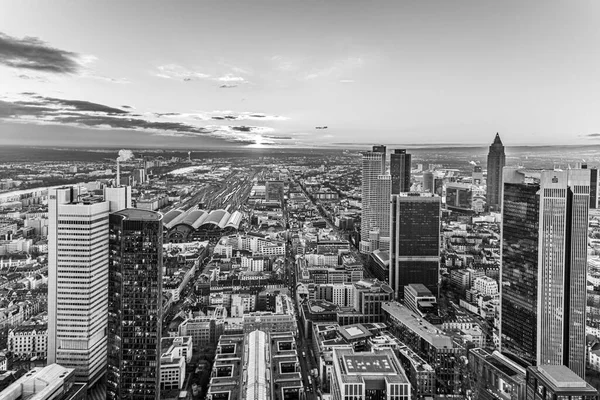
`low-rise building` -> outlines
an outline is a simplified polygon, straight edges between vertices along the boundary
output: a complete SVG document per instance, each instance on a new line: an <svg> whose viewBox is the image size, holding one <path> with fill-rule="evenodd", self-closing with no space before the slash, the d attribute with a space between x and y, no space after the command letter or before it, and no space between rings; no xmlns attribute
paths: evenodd
<svg viewBox="0 0 600 400"><path fill-rule="evenodd" d="M0 399L5 400L19 400L23 399L32 400L84 400L87 398L86 394L87 385L84 383L75 383L75 370L63 367L57 364L51 364L45 367L36 367L31 370L0 392Z"/></svg>
<svg viewBox="0 0 600 400"><path fill-rule="evenodd" d="M23 324L9 331L8 338L8 350L15 356L29 358L37 357L37 359L43 360L47 359L48 337L48 333L47 324Z"/></svg>
<svg viewBox="0 0 600 400"><path fill-rule="evenodd" d="M333 351L333 364L331 388L332 400L338 400L355 398L360 399L374 398L388 400L409 400L411 396L411 385L396 355L389 348L372 352L355 353L353 349L335 349Z"/></svg>

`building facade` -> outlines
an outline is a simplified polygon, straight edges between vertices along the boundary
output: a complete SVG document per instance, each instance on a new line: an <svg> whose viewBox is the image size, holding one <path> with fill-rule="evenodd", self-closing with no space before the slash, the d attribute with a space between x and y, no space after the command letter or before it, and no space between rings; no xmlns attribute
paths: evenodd
<svg viewBox="0 0 600 400"><path fill-rule="evenodd" d="M362 201L361 234L360 251L365 254L375 250L371 246L369 236L373 228L377 228L375 225L375 213L374 206L377 200L377 192L376 188L378 184L378 177L384 174L385 170L386 150L385 146L374 146L373 151L363 153L362 160Z"/></svg>
<svg viewBox="0 0 600 400"><path fill-rule="evenodd" d="M391 190L393 194L398 194L402 192L409 192L411 185L411 154L406 153L406 149L395 149L393 153L390 156L390 172L392 184Z"/></svg>
<svg viewBox="0 0 600 400"><path fill-rule="evenodd" d="M106 371L106 357L107 336L106 332L108 296L106 288L108 283L108 239L109 203L99 198L80 198L76 187L49 189L48 204L49 212L48 261L48 364L57 363L65 367L74 369L77 381L88 383L91 387Z"/></svg>
<svg viewBox="0 0 600 400"><path fill-rule="evenodd" d="M489 210L496 211L500 211L501 201L502 177L502 171L505 165L505 157L504 146L497 132L494 141L491 146L490 144L487 160L487 177L486 184L487 188L486 192L487 198L487 206Z"/></svg>
<svg viewBox="0 0 600 400"><path fill-rule="evenodd" d="M162 215L156 212L137 209L129 209L110 214L109 298L108 317L108 330L109 334L108 353L107 399L159 399L162 310L162 258L163 230Z"/></svg>
<svg viewBox="0 0 600 400"><path fill-rule="evenodd" d="M501 322L500 333L502 350L511 352L534 365L545 364L567 366L581 377L585 377L585 331L586 309L587 243L587 229L589 205L590 175L589 170L526 171L515 168L504 168L504 182L501 262Z"/></svg>
<svg viewBox="0 0 600 400"><path fill-rule="evenodd" d="M403 286L413 283L420 283L424 285L437 297L438 292L440 249L440 212L441 198L428 193L403 193L391 196L390 237L390 252L389 283L397 297L403 298L404 293Z"/></svg>

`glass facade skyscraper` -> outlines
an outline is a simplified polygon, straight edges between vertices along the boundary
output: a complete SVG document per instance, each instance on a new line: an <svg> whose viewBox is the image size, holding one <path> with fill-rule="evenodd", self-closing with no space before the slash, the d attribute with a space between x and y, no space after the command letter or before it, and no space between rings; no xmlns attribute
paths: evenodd
<svg viewBox="0 0 600 400"><path fill-rule="evenodd" d="M127 209L110 214L109 247L108 363L107 386L107 399L131 399L150 400L159 399L160 389L159 381L161 328L162 320L162 256L163 234L162 215L155 212L136 209Z"/></svg>
<svg viewBox="0 0 600 400"><path fill-rule="evenodd" d="M566 365L581 377L585 377L585 334L587 255L587 226L589 205L590 177L589 170L526 171L515 168L504 168L504 179L501 268L501 327L500 333L502 350L513 353L533 364Z"/></svg>
<svg viewBox="0 0 600 400"><path fill-rule="evenodd" d="M389 283L398 298L403 298L405 285L416 283L424 284L436 297L438 294L439 268L440 254L440 228L441 198L428 193L403 193L391 196L390 237L390 270Z"/></svg>
<svg viewBox="0 0 600 400"><path fill-rule="evenodd" d="M397 194L410 191L411 181L411 154L406 153L406 149L397 149L390 155L390 172L392 183L392 194Z"/></svg>

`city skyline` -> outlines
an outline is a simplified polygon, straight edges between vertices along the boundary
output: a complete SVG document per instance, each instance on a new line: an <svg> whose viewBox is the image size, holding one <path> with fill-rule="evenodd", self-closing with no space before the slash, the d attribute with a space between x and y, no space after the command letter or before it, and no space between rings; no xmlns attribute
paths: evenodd
<svg viewBox="0 0 600 400"><path fill-rule="evenodd" d="M159 4L87 4L18 2L4 4L0 35L0 140L1 144L70 145L138 145L200 148L233 146L276 147L334 147L346 143L423 143L485 145L490 135L498 131L510 145L596 143L600 137L593 95L600 84L595 73L600 62L595 50L600 35L595 28L599 5L592 3L528 2L481 3L462 1L449 5L443 2L419 3L382 1L371 7L359 2L329 2L318 4L259 1L248 4L240 2Z"/></svg>

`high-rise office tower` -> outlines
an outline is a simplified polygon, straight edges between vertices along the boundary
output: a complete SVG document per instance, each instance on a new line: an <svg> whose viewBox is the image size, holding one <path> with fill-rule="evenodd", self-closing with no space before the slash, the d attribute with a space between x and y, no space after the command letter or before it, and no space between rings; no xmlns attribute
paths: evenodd
<svg viewBox="0 0 600 400"><path fill-rule="evenodd" d="M434 175L432 171L425 171L423 174L423 185L422 190L423 192L434 193L435 188L434 185Z"/></svg>
<svg viewBox="0 0 600 400"><path fill-rule="evenodd" d="M56 363L76 370L76 381L86 382L91 386L106 373L107 318L108 250L109 202L103 201L101 197L78 197L78 188L70 187L49 190L48 271L48 364Z"/></svg>
<svg viewBox="0 0 600 400"><path fill-rule="evenodd" d="M379 176L383 175L385 171L385 146L374 146L372 152L364 152L362 158L362 201L361 233L360 252L367 253L377 250L371 246L370 234L373 230L380 228L375 225L377 220L375 203L378 201L378 197Z"/></svg>
<svg viewBox="0 0 600 400"><path fill-rule="evenodd" d="M440 226L441 198L429 193L400 193L391 197L390 236L390 254L389 283L398 298L402 298L404 294L404 286L411 284L424 284L436 297L438 293L439 270L440 254Z"/></svg>
<svg viewBox="0 0 600 400"><path fill-rule="evenodd" d="M378 241L371 243L371 251L379 249L386 251L389 249L390 233L390 200L392 185L391 175L379 175L375 183L375 194L373 203L371 204L372 212L372 219L371 221L372 231L376 229Z"/></svg>
<svg viewBox="0 0 600 400"><path fill-rule="evenodd" d="M487 204L487 208L492 211L499 211L501 204L502 174L503 167L505 166L505 156L504 147L498 133L497 133L493 142L490 146L487 161L487 188L486 192Z"/></svg>
<svg viewBox="0 0 600 400"><path fill-rule="evenodd" d="M390 172L392 183L392 194L398 194L402 192L409 192L411 184L411 154L406 153L406 149L397 149L390 155Z"/></svg>
<svg viewBox="0 0 600 400"><path fill-rule="evenodd" d="M589 168L590 174L590 209L594 209L598 208L598 168ZM587 164L583 164L582 167L583 169L587 169Z"/></svg>
<svg viewBox="0 0 600 400"><path fill-rule="evenodd" d="M375 153L380 153L382 154L382 158L383 168L382 173L383 175L386 171L387 161L386 155L387 153L387 149L385 145L376 145L372 147L372 152Z"/></svg>
<svg viewBox="0 0 600 400"><path fill-rule="evenodd" d="M585 376L585 332L586 310L587 242L587 231L590 183L590 170L540 171L520 170L516 168L504 168L504 180L501 239L501 321L500 334L502 351L510 352L533 364L566 365L581 377Z"/></svg>
<svg viewBox="0 0 600 400"><path fill-rule="evenodd" d="M127 209L110 214L109 262L108 349L108 364L107 387L108 399L159 399L160 389L159 381L161 328L162 320L162 254L163 234L162 215L156 212L138 209Z"/></svg>

